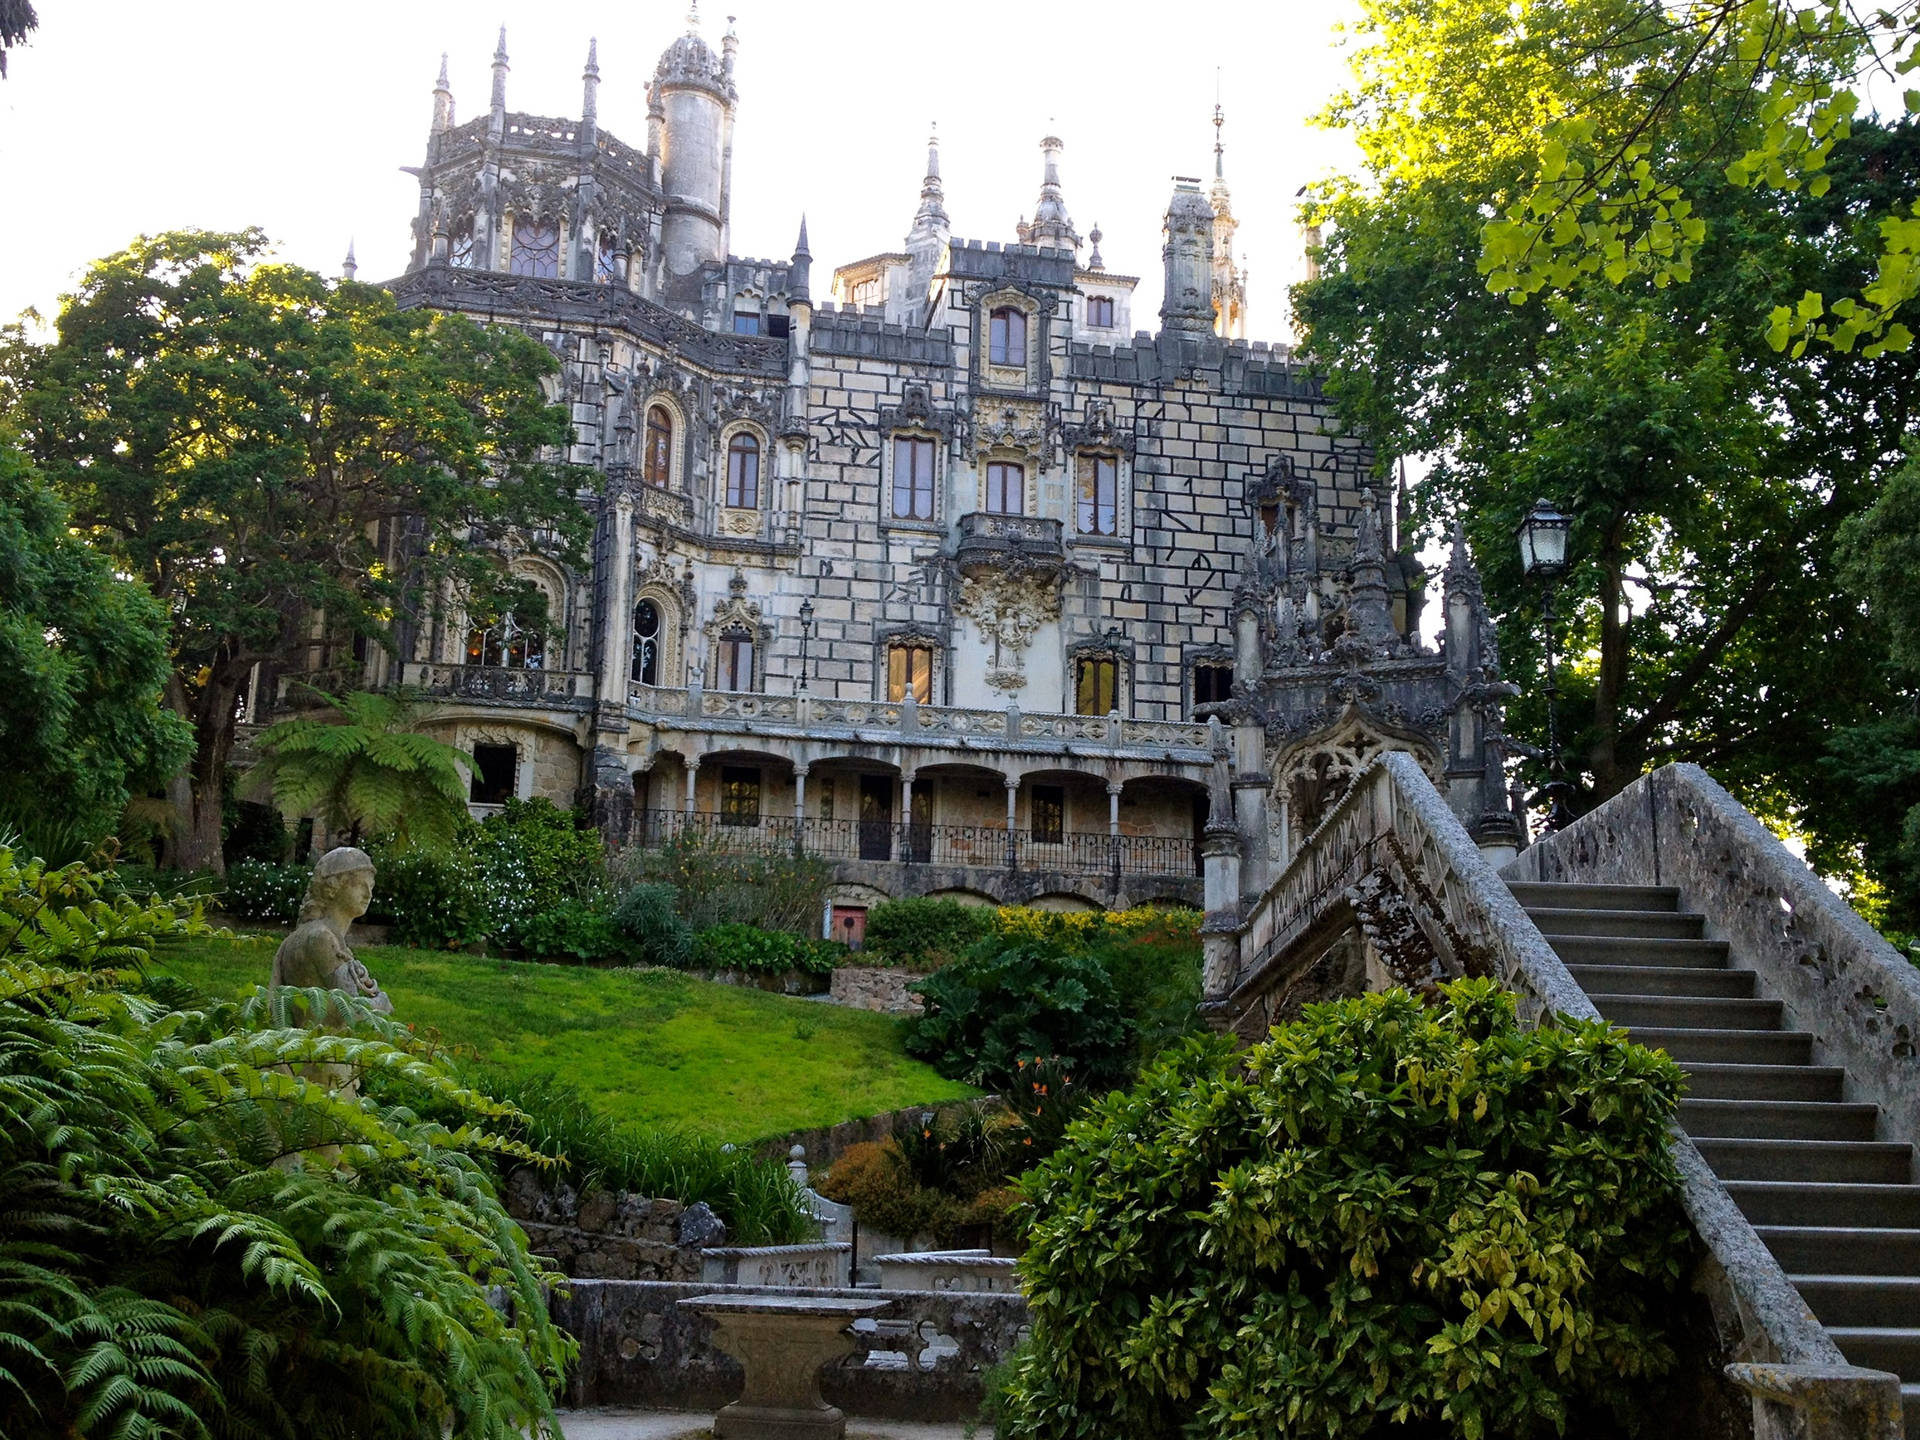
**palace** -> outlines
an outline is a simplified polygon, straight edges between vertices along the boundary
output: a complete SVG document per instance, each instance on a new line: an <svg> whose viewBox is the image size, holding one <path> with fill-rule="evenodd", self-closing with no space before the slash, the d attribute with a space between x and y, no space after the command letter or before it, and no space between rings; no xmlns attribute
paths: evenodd
<svg viewBox="0 0 1920 1440"><path fill-rule="evenodd" d="M1419 637L1425 575L1399 544L1395 503L1370 485L1374 455L1341 430L1313 377L1285 346L1251 342L1217 129L1213 182L1175 178L1164 222L1165 295L1156 331L1132 330L1135 278L1111 272L1068 215L1057 138L1046 137L1034 214L1007 243L951 235L935 141L904 242L815 279L803 220L790 258L742 259L729 251L737 36L703 40L697 20L664 51L651 82L644 149L598 127L599 65L590 47L578 120L509 111L504 31L485 113L458 123L444 62L434 97L409 269L388 284L402 305L436 307L537 335L563 362L553 393L575 422L569 459L594 471L595 542L584 569L544 554L538 536L491 537L547 601L539 622L468 617L451 600L400 625L397 662L372 654L360 683L403 682L439 698L446 736L476 755L475 810L521 795L588 804L613 844L646 844L695 825L743 844L799 846L836 862L835 924L857 935L865 906L884 897L932 893L1070 907L1181 900L1218 909L1259 893L1361 768L1385 747L1412 751L1483 846L1510 853L1519 834L1504 778L1506 696L1477 579L1460 544L1446 573L1439 646Z"/></svg>

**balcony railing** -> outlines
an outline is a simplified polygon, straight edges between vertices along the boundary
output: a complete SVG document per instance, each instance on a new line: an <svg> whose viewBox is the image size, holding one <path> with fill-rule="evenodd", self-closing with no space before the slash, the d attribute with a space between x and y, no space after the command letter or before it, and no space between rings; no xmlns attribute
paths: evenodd
<svg viewBox="0 0 1920 1440"><path fill-rule="evenodd" d="M734 853L755 854L803 853L830 860L851 860L1057 872L1079 875L1185 877L1201 874L1197 841L1177 836L1134 836L1087 832L1061 832L1051 839L1035 839L1030 829L990 825L940 825L871 820L785 817L677 810L645 810L635 814L634 843L651 848L693 833L703 842Z"/></svg>
<svg viewBox="0 0 1920 1440"><path fill-rule="evenodd" d="M452 665L413 662L404 667L403 678L407 685L428 694L525 704L556 705L590 702L593 694L593 677L589 672L510 667Z"/></svg>
<svg viewBox="0 0 1920 1440"><path fill-rule="evenodd" d="M974 511L960 516L955 551L955 560L961 570L1005 567L1011 560L1027 566L1056 567L1064 563L1063 527L1060 519Z"/></svg>

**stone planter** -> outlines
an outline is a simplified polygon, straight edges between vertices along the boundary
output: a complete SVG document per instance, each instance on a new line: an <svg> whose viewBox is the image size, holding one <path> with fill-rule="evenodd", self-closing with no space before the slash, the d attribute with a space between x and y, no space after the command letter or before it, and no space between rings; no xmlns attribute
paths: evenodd
<svg viewBox="0 0 1920 1440"><path fill-rule="evenodd" d="M879 1272L882 1290L898 1290L1004 1294L1019 1293L1014 1258L993 1256L985 1249L970 1249L886 1254L876 1256L873 1263Z"/></svg>
<svg viewBox="0 0 1920 1440"><path fill-rule="evenodd" d="M825 1242L819 1243L753 1247L719 1247L703 1249L701 1278L705 1284L739 1285L777 1289L846 1287L850 1282L852 1244L845 1242Z"/></svg>

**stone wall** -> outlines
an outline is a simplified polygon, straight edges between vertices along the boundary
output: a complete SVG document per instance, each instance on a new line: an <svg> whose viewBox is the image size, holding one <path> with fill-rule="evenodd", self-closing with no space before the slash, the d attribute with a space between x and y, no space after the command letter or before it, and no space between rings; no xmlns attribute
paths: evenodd
<svg viewBox="0 0 1920 1440"><path fill-rule="evenodd" d="M982 1374L1023 1340L1030 1324L1024 1298L1018 1295L888 1291L889 1309L875 1319L855 1323L859 1353L821 1372L821 1390L826 1400L853 1415L920 1420L973 1419L983 1396ZM582 1280L551 1302L554 1321L580 1340L580 1354L569 1381L566 1403L573 1408L612 1406L712 1411L738 1397L743 1382L740 1365L712 1344L713 1320L680 1306L680 1300L731 1289L703 1284ZM860 1295L881 1298L877 1291L822 1290L778 1291L782 1295Z"/></svg>
<svg viewBox="0 0 1920 1440"><path fill-rule="evenodd" d="M702 1249L724 1243L726 1227L704 1202L690 1206L597 1188L580 1195L567 1185L550 1192L534 1170L521 1167L508 1178L505 1200L508 1211L527 1233L531 1250L568 1276L625 1280L694 1281L702 1274Z"/></svg>
<svg viewBox="0 0 1920 1440"><path fill-rule="evenodd" d="M830 997L833 1003L854 1008L891 1014L918 1015L924 1010L920 997L907 993L907 985L926 977L920 972L897 968L857 965L842 965L831 976Z"/></svg>

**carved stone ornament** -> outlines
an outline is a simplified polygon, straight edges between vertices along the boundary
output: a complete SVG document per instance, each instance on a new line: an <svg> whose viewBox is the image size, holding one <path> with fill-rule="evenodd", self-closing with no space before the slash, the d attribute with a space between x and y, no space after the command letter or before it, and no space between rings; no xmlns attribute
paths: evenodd
<svg viewBox="0 0 1920 1440"><path fill-rule="evenodd" d="M1040 628L1061 615L1061 598L1056 581L1030 574L986 574L962 578L954 612L973 620L994 648L988 669L988 683L998 689L1011 691L1024 687L1024 655Z"/></svg>
<svg viewBox="0 0 1920 1440"><path fill-rule="evenodd" d="M879 415L879 427L883 433L895 430L922 430L934 432L950 440L957 422L953 410L936 407L932 402L930 386L910 383L905 386L898 406L882 408Z"/></svg>
<svg viewBox="0 0 1920 1440"><path fill-rule="evenodd" d="M1116 406L1112 401L1089 401L1083 423L1063 427L1063 442L1069 450L1090 449L1109 449L1131 457L1135 450L1135 437L1131 430L1122 429L1116 422Z"/></svg>
<svg viewBox="0 0 1920 1440"><path fill-rule="evenodd" d="M759 535L762 529L763 517L760 511L743 509L723 509L721 513L720 528L722 534L749 537Z"/></svg>
<svg viewBox="0 0 1920 1440"><path fill-rule="evenodd" d="M714 613L705 627L708 634L717 635L730 631L744 630L754 636L764 636L767 628L762 619L762 608L758 602L749 598L749 585L742 572L736 569L729 582L729 597L716 605Z"/></svg>
<svg viewBox="0 0 1920 1440"><path fill-rule="evenodd" d="M1349 705L1345 718L1330 731L1279 754L1273 772L1277 795L1286 802L1269 806L1270 854L1282 854L1280 827L1283 815L1291 837L1283 853L1293 853L1380 754L1390 749L1410 752L1439 784L1441 778L1437 754L1428 747L1385 735Z"/></svg>
<svg viewBox="0 0 1920 1440"><path fill-rule="evenodd" d="M1013 452L1043 468L1052 453L1054 428L1043 404L994 402L990 408L983 405L973 419L972 450L976 459L990 452L999 453Z"/></svg>

